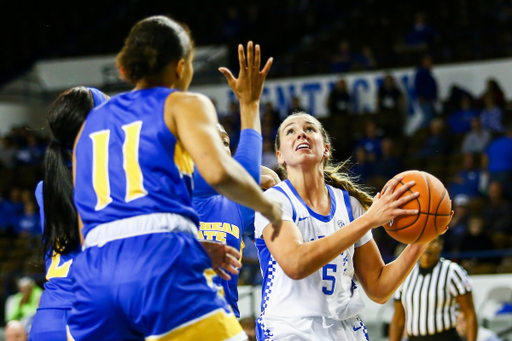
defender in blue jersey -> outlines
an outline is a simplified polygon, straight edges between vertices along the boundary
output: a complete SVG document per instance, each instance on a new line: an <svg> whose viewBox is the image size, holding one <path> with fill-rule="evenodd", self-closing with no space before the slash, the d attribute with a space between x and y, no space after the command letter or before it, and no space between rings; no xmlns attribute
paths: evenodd
<svg viewBox="0 0 512 341"><path fill-rule="evenodd" d="M200 222L199 233L199 239L227 244L242 252L244 247L242 239L244 233L254 234L254 211L236 203L220 195L207 184L197 171L194 175L193 206L198 213ZM260 169L262 150L261 124L259 114L259 102L263 87L264 77L258 82L251 82L246 73L241 73L236 80L228 69L220 68L221 72L225 75L232 89L239 100L241 111L241 133L239 143L234 158L246 169L256 182L260 183ZM232 307L236 317L240 317L240 313L237 305L238 297L237 287L238 283L238 275L233 275L230 280L225 280L218 277L213 281L222 286L227 301ZM218 128L227 153L231 156L229 136L220 124ZM273 180L269 175L274 172L266 168L266 176ZM265 189L275 184L270 181L266 181Z"/></svg>
<svg viewBox="0 0 512 341"><path fill-rule="evenodd" d="M93 88L77 87L69 90L60 95L53 103L49 110L48 119L53 138L45 154L44 167L45 171L44 182L39 183L35 192L36 199L40 209L41 220L43 228L43 238L45 243L46 279L38 310L34 318L28 340L35 341L66 341L66 328L67 314L71 308L74 297L72 280L69 276L69 271L75 257L80 252L77 215L73 202L73 192L72 173L69 166L72 154L71 150L80 128L91 110L105 102L107 98L102 92Z"/></svg>
<svg viewBox="0 0 512 341"><path fill-rule="evenodd" d="M216 114L211 102L204 96L184 92L191 83L193 51L192 42L187 28L166 17L156 16L141 21L133 27L117 59L124 77L136 85L134 91L113 97L110 101L90 113L77 139L74 150L75 174L75 204L82 222L83 252L76 257L71 273L74 282L75 300L68 319L69 340L245 340L246 336L229 306L213 281L216 268L223 277L229 278L219 267L236 274L239 252L223 244L210 243L207 253L197 239L198 217L191 204L191 197L194 162L205 181L221 194L270 218L277 226L275 233L279 234L281 207L264 198L257 184L241 166L224 152L216 128ZM247 63L243 70L256 78L266 75L271 64L259 72L259 53L255 57L250 44Z"/></svg>

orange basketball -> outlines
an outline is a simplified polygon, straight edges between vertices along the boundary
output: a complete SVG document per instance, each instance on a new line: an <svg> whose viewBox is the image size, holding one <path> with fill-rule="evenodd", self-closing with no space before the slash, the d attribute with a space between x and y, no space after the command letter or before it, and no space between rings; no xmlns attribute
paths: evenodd
<svg viewBox="0 0 512 341"><path fill-rule="evenodd" d="M402 195L406 196L415 192L419 192L419 196L403 206L404 209L418 209L419 213L416 215L400 216L384 226L387 233L397 241L407 244L420 244L427 243L435 238L438 234L442 233L451 220L451 201L448 193L441 181L432 175L425 172L415 170L413 171L408 171L398 174L395 178L400 175L404 177L396 187L395 190L399 188L408 182L415 181L415 185ZM387 184L382 191L386 190Z"/></svg>

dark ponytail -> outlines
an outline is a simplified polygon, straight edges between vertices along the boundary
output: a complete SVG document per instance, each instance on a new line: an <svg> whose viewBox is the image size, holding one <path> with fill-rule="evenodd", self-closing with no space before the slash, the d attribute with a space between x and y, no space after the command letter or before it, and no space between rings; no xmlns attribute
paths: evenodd
<svg viewBox="0 0 512 341"><path fill-rule="evenodd" d="M153 16L140 21L133 27L125 41L123 48L117 57L117 65L126 79L131 82L135 83L146 77L158 76L171 62L176 62L185 57L191 52L193 45L189 29L185 24L179 23L165 16Z"/></svg>
<svg viewBox="0 0 512 341"><path fill-rule="evenodd" d="M43 192L45 220L43 238L45 257L51 257L54 252L62 254L66 254L78 248L80 244L77 213L73 198L74 189L71 169L72 153L74 142L79 131L87 116L94 106L94 99L89 89L82 87L76 87L61 94L51 105L48 114L48 121L53 137L51 142L46 151L44 159L44 169Z"/></svg>

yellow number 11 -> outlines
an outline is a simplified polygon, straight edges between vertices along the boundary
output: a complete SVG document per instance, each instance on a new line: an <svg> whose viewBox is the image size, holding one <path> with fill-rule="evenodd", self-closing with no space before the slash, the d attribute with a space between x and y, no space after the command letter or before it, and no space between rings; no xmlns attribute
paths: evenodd
<svg viewBox="0 0 512 341"><path fill-rule="evenodd" d="M125 172L126 182L126 192L125 201L129 202L147 195L146 191L143 184L143 176L139 162L139 152L140 134L143 121L137 121L129 124L121 126L125 133L125 138L122 151L123 155L123 167ZM97 203L94 210L100 211L112 202L110 186L108 166L109 162L109 150L110 130L102 130L89 135L93 144L93 186L97 199Z"/></svg>

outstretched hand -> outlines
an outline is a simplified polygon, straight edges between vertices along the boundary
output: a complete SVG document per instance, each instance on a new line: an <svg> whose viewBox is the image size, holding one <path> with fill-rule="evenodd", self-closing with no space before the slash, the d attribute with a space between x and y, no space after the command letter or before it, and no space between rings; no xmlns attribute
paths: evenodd
<svg viewBox="0 0 512 341"><path fill-rule="evenodd" d="M274 58L269 58L263 69L260 72L261 62L261 50L259 44L254 47L253 42L250 41L247 46L247 59L243 47L240 43L238 50L240 69L238 79L234 77L230 70L224 67L219 68L219 71L224 74L230 87L238 98L241 104L247 104L258 103L262 94L264 82L272 64Z"/></svg>
<svg viewBox="0 0 512 341"><path fill-rule="evenodd" d="M392 179L384 189L382 193L378 193L374 198L373 203L366 214L370 221L373 229L388 223L397 217L403 215L413 215L418 214L418 210L405 209L401 208L404 205L419 196L418 192L413 193L403 197L401 196L411 188L416 183L413 181L407 183L395 190L395 188L403 178L403 176L399 176Z"/></svg>
<svg viewBox="0 0 512 341"><path fill-rule="evenodd" d="M240 257L240 253L236 249L225 244L215 242L205 241L200 241L200 242L209 256L212 262L212 267L219 277L225 280L230 280L231 278L229 274L226 271L234 275L238 274L238 270L241 266L241 264L238 260Z"/></svg>

